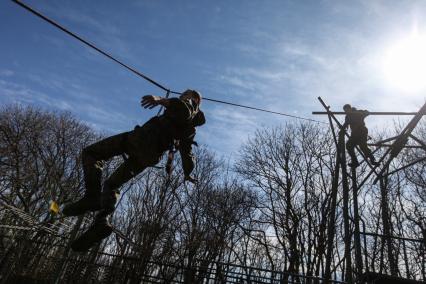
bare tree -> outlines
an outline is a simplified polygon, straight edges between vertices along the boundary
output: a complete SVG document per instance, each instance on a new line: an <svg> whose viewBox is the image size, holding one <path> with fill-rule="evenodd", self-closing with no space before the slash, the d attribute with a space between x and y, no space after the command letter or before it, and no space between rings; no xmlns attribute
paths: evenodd
<svg viewBox="0 0 426 284"><path fill-rule="evenodd" d="M52 199L60 204L75 198L83 189L82 171L80 169L80 152L82 148L95 139L95 134L90 128L79 122L68 113L51 113L36 108L13 105L1 108L0 114L0 198L4 208L16 208L30 216L37 222L43 223L47 226L55 224L53 217L49 212L49 205ZM39 262L40 257L31 258L31 254L42 252L48 254L46 247L36 242L56 242L43 231L27 231L19 233L6 228L0 230L2 236L14 237L7 247L2 259L2 264L10 260L9 267L15 267L14 272L18 274L25 269L44 265ZM5 209L0 212L1 223L18 226L28 226L28 223L13 215L10 211ZM10 251L17 251L13 259L7 259ZM56 230L64 229L56 226Z"/></svg>
<svg viewBox="0 0 426 284"><path fill-rule="evenodd" d="M276 263L270 263L272 267L281 267L290 275L297 275L303 271L309 275L322 275L321 268L325 250L326 231L330 193L330 185L333 168L334 147L330 138L327 133L315 125L288 125L270 130L260 130L243 146L241 157L236 166L237 171L254 186L262 192L263 201L258 209L264 217L258 222L266 222L268 226L264 229L275 236L275 245L281 247L282 258Z"/></svg>

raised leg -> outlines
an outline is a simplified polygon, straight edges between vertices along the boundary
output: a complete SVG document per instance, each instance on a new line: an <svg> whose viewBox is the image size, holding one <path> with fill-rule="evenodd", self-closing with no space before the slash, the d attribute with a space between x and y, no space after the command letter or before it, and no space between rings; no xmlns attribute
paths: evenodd
<svg viewBox="0 0 426 284"><path fill-rule="evenodd" d="M115 206L119 193L119 189L122 185L142 171L147 167L142 164L139 165L132 157L127 160L105 181L102 193L102 208L96 216L94 224L84 233L71 244L72 249L75 251L86 251L95 244L106 238L112 234L113 228L109 221L109 218L115 210Z"/></svg>
<svg viewBox="0 0 426 284"><path fill-rule="evenodd" d="M121 186L132 178L140 173L148 166L144 164L144 161L137 161L134 157L130 156L125 162L118 167L104 183L103 188L101 201L102 205L102 212L98 213L101 215L109 215L113 213L115 209L115 205L117 201L120 192L119 190Z"/></svg>
<svg viewBox="0 0 426 284"><path fill-rule="evenodd" d="M354 138L351 136L348 140L346 144L346 148L351 158L351 162L349 165L353 167L357 167L359 164L358 160L355 153L355 146L356 146Z"/></svg>
<svg viewBox="0 0 426 284"><path fill-rule="evenodd" d="M365 128L360 135L359 139L358 144L361 150L365 156L366 158L370 159L371 163L375 166L377 166L379 163L376 162L371 150L368 146L367 144L368 138L368 130Z"/></svg>
<svg viewBox="0 0 426 284"><path fill-rule="evenodd" d="M87 147L83 151L82 156L82 160L84 173L84 177L86 189L86 195L91 196L100 196L101 191L102 187L101 182L103 162L104 161L116 156L123 154L126 150L125 148L126 142L129 132L125 132L114 136L109 137Z"/></svg>
<svg viewBox="0 0 426 284"><path fill-rule="evenodd" d="M82 158L84 177L86 188L84 197L76 202L66 205L62 212L66 216L75 216L83 214L88 211L97 211L101 209L101 182L103 161L118 155L125 153L128 134L127 132L104 139L83 149Z"/></svg>

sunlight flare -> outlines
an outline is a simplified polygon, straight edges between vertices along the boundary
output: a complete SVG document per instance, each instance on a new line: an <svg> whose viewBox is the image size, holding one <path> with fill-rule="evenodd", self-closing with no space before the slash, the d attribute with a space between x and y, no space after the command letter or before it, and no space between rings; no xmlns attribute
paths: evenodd
<svg viewBox="0 0 426 284"><path fill-rule="evenodd" d="M426 91L426 35L421 35L414 31L410 36L397 42L389 47L389 48L385 53L383 62L384 72L387 80L390 85L399 89L402 91L411 92L415 92Z"/></svg>

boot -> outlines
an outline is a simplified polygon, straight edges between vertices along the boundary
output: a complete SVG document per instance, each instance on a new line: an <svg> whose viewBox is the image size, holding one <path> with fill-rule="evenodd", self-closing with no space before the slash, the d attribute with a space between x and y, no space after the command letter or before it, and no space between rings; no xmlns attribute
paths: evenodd
<svg viewBox="0 0 426 284"><path fill-rule="evenodd" d="M100 204L102 207L104 214L108 214L108 215L112 214L115 210L115 206L117 202L118 198L120 194L118 189L111 190L109 186L106 183L102 192L100 200Z"/></svg>
<svg viewBox="0 0 426 284"><path fill-rule="evenodd" d="M84 196L83 198L76 202L66 205L62 211L62 213L66 216L76 216L81 215L89 211L91 212L100 210L101 208L101 201L99 197L94 197Z"/></svg>
<svg viewBox="0 0 426 284"><path fill-rule="evenodd" d="M101 212L96 218L94 223L88 230L75 240L72 242L71 247L73 251L79 252L83 252L88 250L94 245L111 235L113 231L113 227L109 222L107 216Z"/></svg>

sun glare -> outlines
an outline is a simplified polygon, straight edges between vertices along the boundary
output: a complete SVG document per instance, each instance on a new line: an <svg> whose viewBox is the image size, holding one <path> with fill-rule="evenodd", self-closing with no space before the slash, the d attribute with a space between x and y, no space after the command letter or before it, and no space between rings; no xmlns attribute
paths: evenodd
<svg viewBox="0 0 426 284"><path fill-rule="evenodd" d="M384 55L384 70L386 78L391 86L407 92L415 92L426 91L426 35L420 35L417 33L412 33L410 36L390 46L390 47Z"/></svg>

